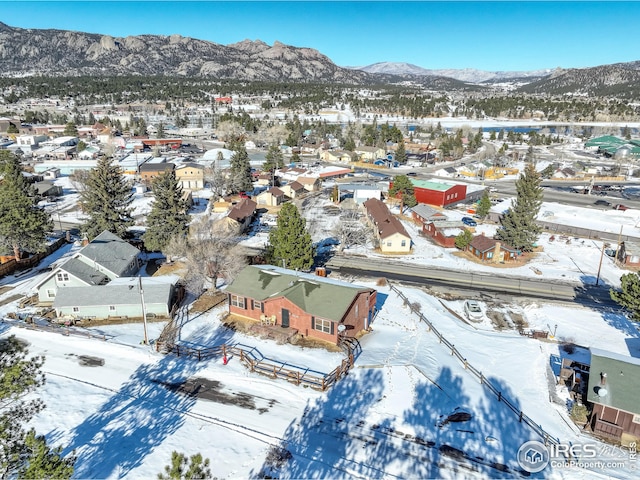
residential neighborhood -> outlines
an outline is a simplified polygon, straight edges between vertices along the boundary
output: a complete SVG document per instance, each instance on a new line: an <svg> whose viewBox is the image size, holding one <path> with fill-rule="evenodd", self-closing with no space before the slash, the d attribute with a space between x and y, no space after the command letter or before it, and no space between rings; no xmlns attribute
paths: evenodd
<svg viewBox="0 0 640 480"><path fill-rule="evenodd" d="M636 478L640 420L640 128L635 63L524 72L441 71L388 62L364 67L340 67L314 48L247 40L224 45L175 34L115 35L0 25L0 300L0 424L0 470L6 478L204 478L550 478ZM225 13L231 2L207 21L208 30L245 29ZM287 27L339 21L330 15L314 16L315 4L306 5L308 24L288 21ZM351 28L357 30L372 4L363 3ZM149 9L140 29L173 2ZM41 57L51 57L60 65L55 76ZM119 13L123 23L139 6L132 4ZM30 63L15 71L28 51ZM6 41L21 38L21 50ZM267 24L277 17L255 16Z"/></svg>

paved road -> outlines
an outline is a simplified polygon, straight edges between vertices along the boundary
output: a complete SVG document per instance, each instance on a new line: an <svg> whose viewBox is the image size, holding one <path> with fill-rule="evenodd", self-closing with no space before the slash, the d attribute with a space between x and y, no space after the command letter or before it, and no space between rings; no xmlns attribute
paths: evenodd
<svg viewBox="0 0 640 480"><path fill-rule="evenodd" d="M489 292L504 293L535 298L568 301L577 301L582 304L603 307L609 307L613 305L607 289L594 287L586 287L578 283L500 275L493 273L484 273L439 269L422 265L414 265L398 262L361 257L343 256L335 256L326 265L328 269L342 273L387 278L421 284L450 286L459 289L472 290L476 292Z"/></svg>

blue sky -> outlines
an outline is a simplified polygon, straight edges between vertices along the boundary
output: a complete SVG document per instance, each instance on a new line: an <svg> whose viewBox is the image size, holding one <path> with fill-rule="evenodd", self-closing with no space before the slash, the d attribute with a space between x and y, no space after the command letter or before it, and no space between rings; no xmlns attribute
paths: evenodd
<svg viewBox="0 0 640 480"><path fill-rule="evenodd" d="M425 1L288 2L194 1L81 1L57 2L0 0L0 21L15 27L65 29L121 36L144 34L179 34L227 45L246 39L259 39L269 44L276 41L295 46L315 48L340 66L359 66L385 61L410 63L426 68L474 68L484 70L529 70L560 67L586 67L612 63L640 60L637 24L640 14L640 2L583 2L453 1L447 2Z"/></svg>

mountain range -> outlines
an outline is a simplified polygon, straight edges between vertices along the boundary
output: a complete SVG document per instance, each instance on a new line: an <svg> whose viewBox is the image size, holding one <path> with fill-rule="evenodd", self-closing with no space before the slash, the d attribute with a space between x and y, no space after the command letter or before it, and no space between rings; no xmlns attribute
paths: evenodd
<svg viewBox="0 0 640 480"><path fill-rule="evenodd" d="M104 76L127 75L201 76L217 79L229 79L253 81L361 84L413 82L435 90L496 88L499 83L511 83L511 88L524 93L593 96L612 96L640 100L640 61L577 69L554 69L519 72L489 72L472 69L450 69L430 70L412 64L385 62L359 67L339 67L325 55L314 49L291 46L276 41L272 46L260 40L249 40L227 45L176 35L142 35L119 37L90 33L51 29L27 29L12 27L0 22L0 75L17 77L38 75L51 76L74 76L85 75Z"/></svg>

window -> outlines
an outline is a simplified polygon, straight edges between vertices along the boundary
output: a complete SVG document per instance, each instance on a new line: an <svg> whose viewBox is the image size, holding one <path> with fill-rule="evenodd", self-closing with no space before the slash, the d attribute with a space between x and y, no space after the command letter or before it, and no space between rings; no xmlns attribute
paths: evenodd
<svg viewBox="0 0 640 480"><path fill-rule="evenodd" d="M231 305L240 308L244 309L245 308L245 304L244 297L242 297L235 295L231 295Z"/></svg>
<svg viewBox="0 0 640 480"><path fill-rule="evenodd" d="M406 240L402 240L401 242L401 246L404 247L406 246Z"/></svg>
<svg viewBox="0 0 640 480"><path fill-rule="evenodd" d="M313 328L316 330L326 333L330 334L332 331L332 322L328 320L321 319L315 318L313 322Z"/></svg>
<svg viewBox="0 0 640 480"><path fill-rule="evenodd" d="M391 247L392 246L392 242L390 241L388 241L387 244L388 247Z"/></svg>
<svg viewBox="0 0 640 480"><path fill-rule="evenodd" d="M57 274L57 280L60 281L69 281L69 275L66 273L65 273L62 272Z"/></svg>
<svg viewBox="0 0 640 480"><path fill-rule="evenodd" d="M72 308L73 312L79 312L79 307L74 307Z"/></svg>
<svg viewBox="0 0 640 480"><path fill-rule="evenodd" d="M116 309L116 307L114 306L109 306L109 310L111 311L115 311Z"/></svg>
<svg viewBox="0 0 640 480"><path fill-rule="evenodd" d="M634 414L632 421L633 423L640 424L640 414Z"/></svg>
<svg viewBox="0 0 640 480"><path fill-rule="evenodd" d="M55 297L55 290L47 289L47 297L51 298Z"/></svg>
<svg viewBox="0 0 640 480"><path fill-rule="evenodd" d="M493 252L488 252L487 254L487 258L492 258L493 256Z"/></svg>
<svg viewBox="0 0 640 480"><path fill-rule="evenodd" d="M262 302L253 300L253 309L256 310L262 310Z"/></svg>

